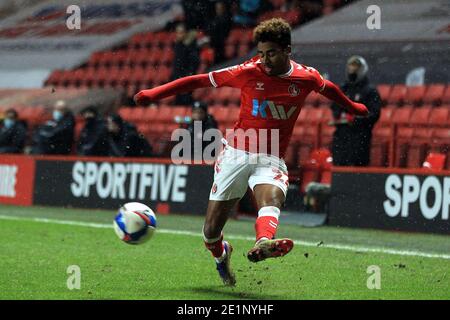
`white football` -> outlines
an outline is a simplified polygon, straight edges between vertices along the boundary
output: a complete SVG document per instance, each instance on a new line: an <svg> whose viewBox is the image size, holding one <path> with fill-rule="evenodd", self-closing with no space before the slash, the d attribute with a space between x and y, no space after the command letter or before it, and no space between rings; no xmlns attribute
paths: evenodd
<svg viewBox="0 0 450 320"><path fill-rule="evenodd" d="M119 210L114 220L114 230L118 237L127 244L141 244L149 240L153 235L156 229L156 216L152 209L142 203L134 202L130 202L122 206Z"/></svg>

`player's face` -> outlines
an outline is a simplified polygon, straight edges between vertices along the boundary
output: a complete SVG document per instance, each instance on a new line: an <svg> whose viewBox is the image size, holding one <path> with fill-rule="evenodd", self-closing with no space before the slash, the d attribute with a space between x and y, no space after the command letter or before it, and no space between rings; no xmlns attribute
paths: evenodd
<svg viewBox="0 0 450 320"><path fill-rule="evenodd" d="M267 74L273 76L280 75L285 73L289 70L290 66L290 59L291 47L283 48L279 45L273 42L259 42L257 46L257 51L262 63L264 69Z"/></svg>

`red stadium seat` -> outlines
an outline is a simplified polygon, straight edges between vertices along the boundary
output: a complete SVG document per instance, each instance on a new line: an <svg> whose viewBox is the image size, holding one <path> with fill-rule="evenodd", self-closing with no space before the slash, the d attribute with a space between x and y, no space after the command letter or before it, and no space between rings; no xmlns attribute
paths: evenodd
<svg viewBox="0 0 450 320"><path fill-rule="evenodd" d="M407 88L405 85L401 84L398 84L393 86L387 102L390 104L402 105L405 99L406 94L407 92Z"/></svg>
<svg viewBox="0 0 450 320"><path fill-rule="evenodd" d="M303 123L307 123L309 118L309 113L312 112L313 112L314 108L304 106L306 107L303 107L299 115L298 122L298 123L303 124Z"/></svg>
<svg viewBox="0 0 450 320"><path fill-rule="evenodd" d="M300 188L302 193L304 193L307 186L310 182L316 182L320 181L320 177L322 172L324 168L331 169L329 166L329 162L331 161L331 152L327 149L316 149L312 150L307 161L302 162L300 167L301 171L301 186Z"/></svg>
<svg viewBox="0 0 450 320"><path fill-rule="evenodd" d="M409 106L404 106L406 107L396 108L394 113L392 117L392 122L396 124L405 125L409 124L413 108Z"/></svg>
<svg viewBox="0 0 450 320"><path fill-rule="evenodd" d="M324 117L325 112L325 108L314 108L309 112L309 116L308 121L310 124L317 124L321 122Z"/></svg>
<svg viewBox="0 0 450 320"><path fill-rule="evenodd" d="M418 108L414 108L411 115L410 122L411 125L417 125L419 126L428 124L431 111L431 106L426 106Z"/></svg>
<svg viewBox="0 0 450 320"><path fill-rule="evenodd" d="M437 128L432 131L432 135L431 148L434 152L449 154L450 150L450 128Z"/></svg>
<svg viewBox="0 0 450 320"><path fill-rule="evenodd" d="M179 117L185 117L187 113L187 110L191 108L190 107L182 106L173 106L171 107L172 111L172 117L171 121L173 121L173 118L178 116Z"/></svg>
<svg viewBox="0 0 450 320"><path fill-rule="evenodd" d="M297 159L298 152L297 147L298 149L298 145L297 143L293 143L291 142L288 146L285 153L284 160L289 171L297 169L298 162Z"/></svg>
<svg viewBox="0 0 450 320"><path fill-rule="evenodd" d="M437 105L441 103L444 93L445 89L445 85L443 84L429 84L423 98L424 103Z"/></svg>
<svg viewBox="0 0 450 320"><path fill-rule="evenodd" d="M416 168L420 167L425 158L426 154L430 148L430 142L432 139L432 130L429 128L418 128L414 129L413 136L410 143L408 151L407 160L407 164L406 164L408 168Z"/></svg>
<svg viewBox="0 0 450 320"><path fill-rule="evenodd" d="M162 58L165 53L165 51L159 48L153 48L149 55L147 57L147 62L151 65L156 66L162 64L161 61Z"/></svg>
<svg viewBox="0 0 450 320"><path fill-rule="evenodd" d="M336 127L334 126L330 126L324 123L321 128L321 142L320 147L325 148L331 148L333 137Z"/></svg>
<svg viewBox="0 0 450 320"><path fill-rule="evenodd" d="M426 87L424 86L412 86L407 88L407 91L405 97L405 103L417 105L419 105L422 103L425 93Z"/></svg>
<svg viewBox="0 0 450 320"><path fill-rule="evenodd" d="M233 123L233 124L237 121L239 117L240 109L239 107L231 107L230 105L228 106L230 110L229 113L229 123Z"/></svg>
<svg viewBox="0 0 450 320"><path fill-rule="evenodd" d="M378 91L380 95L381 99L383 103L383 105L386 105L391 91L391 86L388 84L381 84L377 86Z"/></svg>
<svg viewBox="0 0 450 320"><path fill-rule="evenodd" d="M392 135L392 127L381 124L383 123L378 122L375 126L373 130L373 135L370 154L370 165L376 167L386 167L388 164L388 150Z"/></svg>
<svg viewBox="0 0 450 320"><path fill-rule="evenodd" d="M443 106L441 107L437 107L432 109L430 114L429 121L430 125L445 125L450 124L449 122L450 112L450 107L448 106Z"/></svg>
<svg viewBox="0 0 450 320"><path fill-rule="evenodd" d="M128 43L128 44L130 48L140 48L144 46L145 44L145 34L141 33L133 35Z"/></svg>
<svg viewBox="0 0 450 320"><path fill-rule="evenodd" d="M331 185L332 179L332 167L333 163L332 161L331 152L328 157L326 159L325 163L322 164L322 169L321 174L320 183L325 184Z"/></svg>
<svg viewBox="0 0 450 320"><path fill-rule="evenodd" d="M172 70L169 67L162 65L156 70L155 76L154 74L153 82L158 85L166 83L169 81Z"/></svg>
<svg viewBox="0 0 450 320"><path fill-rule="evenodd" d="M236 53L236 46L233 44L227 44L225 47L225 56L227 59L231 59L235 57Z"/></svg>
<svg viewBox="0 0 450 320"><path fill-rule="evenodd" d="M158 109L158 111L156 121L159 123L174 123L174 118L175 116L173 112L174 112L174 108L170 106L166 105L161 105Z"/></svg>
<svg viewBox="0 0 450 320"><path fill-rule="evenodd" d="M442 103L445 104L450 104L450 85L447 85L447 87L442 97Z"/></svg>
<svg viewBox="0 0 450 320"><path fill-rule="evenodd" d="M132 115L134 108L127 107L123 107L118 110L118 114L126 121L130 121L132 117Z"/></svg>
<svg viewBox="0 0 450 320"><path fill-rule="evenodd" d="M271 2L275 9L279 9L286 4L286 0L273 0L269 1Z"/></svg>
<svg viewBox="0 0 450 320"><path fill-rule="evenodd" d="M395 167L407 167L407 159L408 153L413 136L414 132L414 129L409 127L400 127L397 132L397 136L396 138L397 142L395 150Z"/></svg>
<svg viewBox="0 0 450 320"><path fill-rule="evenodd" d="M223 124L227 123L229 118L230 112L230 108L227 107L222 105L214 105L208 109L209 111L214 117L219 124Z"/></svg>
<svg viewBox="0 0 450 320"><path fill-rule="evenodd" d="M144 121L151 123L157 119L159 110L158 109L157 107L149 107L145 109L144 114L144 118L143 116Z"/></svg>
<svg viewBox="0 0 450 320"><path fill-rule="evenodd" d="M250 47L248 43L242 43L238 46L237 51L237 56L240 57L246 56L250 51Z"/></svg>
<svg viewBox="0 0 450 320"><path fill-rule="evenodd" d="M435 170L442 170L445 168L445 164L447 156L446 154L435 153L431 153L429 154L428 154L422 166L424 168Z"/></svg>
<svg viewBox="0 0 450 320"><path fill-rule="evenodd" d="M117 51L112 51L111 64L111 65L120 67L127 63L128 55L128 51L126 50L115 50Z"/></svg>
<svg viewBox="0 0 450 320"><path fill-rule="evenodd" d="M394 105L387 105L387 106L382 108L381 110L380 117L378 123L379 123L383 125L390 125L392 120L392 117L397 107Z"/></svg>

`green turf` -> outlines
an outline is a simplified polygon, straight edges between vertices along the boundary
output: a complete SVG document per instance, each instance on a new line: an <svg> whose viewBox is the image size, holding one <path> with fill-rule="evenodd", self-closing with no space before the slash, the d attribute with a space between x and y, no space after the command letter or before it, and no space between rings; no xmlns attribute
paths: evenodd
<svg viewBox="0 0 450 320"><path fill-rule="evenodd" d="M0 299L450 299L450 260L374 253L366 253L338 250L325 247L308 247L296 246L288 256L255 264L248 263L244 255L253 243L247 240L231 240L235 249L232 261L238 280L236 288L224 288L216 273L212 259L204 247L200 236L157 233L151 241L141 246L126 245L117 239L112 229L104 229L30 221L34 217L64 220L104 223L110 223L115 212L53 208L0 206L0 215L18 217L25 220L10 220L0 219L0 232L2 239L0 247ZM419 234L404 234L366 230L357 230L327 227L319 228L303 228L281 225L279 235L307 241L385 247L398 249L450 254L450 237ZM202 217L170 216L158 216L158 227L171 230L184 230L200 232L202 223ZM226 234L253 236L253 223L242 221L230 221L226 229ZM369 290L365 284L369 275L366 271L369 265L378 265L381 270L381 290ZM81 290L71 290L67 288L67 268L71 265L78 265L81 270Z"/></svg>

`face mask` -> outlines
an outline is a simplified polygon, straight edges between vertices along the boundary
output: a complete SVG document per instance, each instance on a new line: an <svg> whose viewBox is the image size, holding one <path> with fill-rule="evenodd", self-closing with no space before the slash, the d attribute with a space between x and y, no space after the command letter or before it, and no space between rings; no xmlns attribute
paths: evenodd
<svg viewBox="0 0 450 320"><path fill-rule="evenodd" d="M56 121L58 121L62 119L63 117L63 113L59 111L55 110L54 112L53 110L53 119Z"/></svg>
<svg viewBox="0 0 450 320"><path fill-rule="evenodd" d="M15 124L15 120L7 118L5 119L4 119L3 123L5 128L9 129L10 128Z"/></svg>
<svg viewBox="0 0 450 320"><path fill-rule="evenodd" d="M349 81L354 82L355 82L357 78L357 74L355 73L351 73L347 75L349 76L348 77Z"/></svg>

